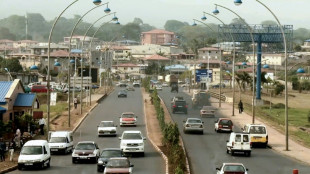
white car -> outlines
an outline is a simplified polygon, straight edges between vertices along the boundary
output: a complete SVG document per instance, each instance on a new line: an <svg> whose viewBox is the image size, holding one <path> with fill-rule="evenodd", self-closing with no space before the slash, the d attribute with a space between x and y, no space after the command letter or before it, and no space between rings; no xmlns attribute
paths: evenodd
<svg viewBox="0 0 310 174"><path fill-rule="evenodd" d="M162 89L162 85L156 85L156 89L161 91Z"/></svg>
<svg viewBox="0 0 310 174"><path fill-rule="evenodd" d="M203 134L204 130L204 126L202 120L199 118L187 118L187 120L182 122L184 122L183 128L183 132L185 133L192 132L200 132L198 133Z"/></svg>
<svg viewBox="0 0 310 174"><path fill-rule="evenodd" d="M103 136L109 136L111 135L116 136L117 134L117 125L115 125L113 121L101 121L99 125L98 126L98 137Z"/></svg>
<svg viewBox="0 0 310 174"><path fill-rule="evenodd" d="M233 173L244 174L248 174L248 169L241 163L223 163L223 164L220 168L216 168L217 172L217 174Z"/></svg>
<svg viewBox="0 0 310 174"><path fill-rule="evenodd" d="M142 135L141 131L136 131L132 130L134 131L124 131L121 137L118 138L122 141L120 141L120 149L125 153L141 153L142 156L144 156L144 141L146 138L142 136Z"/></svg>
<svg viewBox="0 0 310 174"><path fill-rule="evenodd" d="M169 84L165 82L162 84L162 87L169 87Z"/></svg>
<svg viewBox="0 0 310 174"><path fill-rule="evenodd" d="M245 155L250 157L251 155L251 147L250 134L244 133L240 133L232 132L230 135L229 139L227 142L227 146L226 144L227 149L226 151L227 153L231 153L232 156L236 153L242 152Z"/></svg>
<svg viewBox="0 0 310 174"><path fill-rule="evenodd" d="M136 115L132 112L126 112L122 113L122 114L120 118L120 126L137 126L137 116L134 116Z"/></svg>

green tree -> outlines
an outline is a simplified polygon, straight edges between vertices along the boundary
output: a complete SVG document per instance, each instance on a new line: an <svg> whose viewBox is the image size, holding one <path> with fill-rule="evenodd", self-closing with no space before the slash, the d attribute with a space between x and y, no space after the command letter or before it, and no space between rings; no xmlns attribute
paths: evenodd
<svg viewBox="0 0 310 174"><path fill-rule="evenodd" d="M1 62L4 62L6 68L8 68L10 72L22 72L23 70L23 69L18 59L17 58L13 58L11 59L6 59L3 61Z"/></svg>
<svg viewBox="0 0 310 174"><path fill-rule="evenodd" d="M232 19L232 20L230 24L235 25L244 25L244 22L239 18L236 18Z"/></svg>
<svg viewBox="0 0 310 174"><path fill-rule="evenodd" d="M2 27L0 27L0 39L17 40L16 39L16 35L12 33L11 32L8 28Z"/></svg>
<svg viewBox="0 0 310 174"><path fill-rule="evenodd" d="M139 24L131 23L129 23L125 25L120 29L120 32L124 34L127 38L131 40L140 41L141 28L140 28Z"/></svg>
<svg viewBox="0 0 310 174"><path fill-rule="evenodd" d="M166 22L164 26L165 30L173 32L178 32L178 29L179 31L182 27L186 26L189 26L189 24L185 22L183 22L176 20L170 20L166 21Z"/></svg>

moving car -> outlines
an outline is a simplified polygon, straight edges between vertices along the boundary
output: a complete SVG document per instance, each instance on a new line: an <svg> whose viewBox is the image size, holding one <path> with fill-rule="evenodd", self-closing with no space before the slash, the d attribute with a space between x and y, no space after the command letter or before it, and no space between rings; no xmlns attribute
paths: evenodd
<svg viewBox="0 0 310 174"><path fill-rule="evenodd" d="M109 136L111 135L116 136L117 134L117 125L115 125L113 121L101 121L99 125L97 126L98 128L98 137L103 136Z"/></svg>
<svg viewBox="0 0 310 174"><path fill-rule="evenodd" d="M161 91L162 89L162 85L160 84L156 84L155 86L156 90Z"/></svg>
<svg viewBox="0 0 310 174"><path fill-rule="evenodd" d="M166 82L165 81L162 85L162 87L169 87L169 84Z"/></svg>
<svg viewBox="0 0 310 174"><path fill-rule="evenodd" d="M124 155L121 149L117 148L107 148L103 149L98 160L97 167L97 171L99 172L103 172L107 163L110 158L119 157L124 157Z"/></svg>
<svg viewBox="0 0 310 174"><path fill-rule="evenodd" d="M128 85L126 88L127 91L135 91L134 87L132 85Z"/></svg>
<svg viewBox="0 0 310 174"><path fill-rule="evenodd" d="M118 86L121 87L127 87L127 83L125 82L120 82Z"/></svg>
<svg viewBox="0 0 310 174"><path fill-rule="evenodd" d="M120 146L121 150L125 153L140 153L143 157L144 155L144 141L146 138L142 136L142 135L141 131L136 130L132 130L130 131L124 131L121 137L118 138L122 141L120 141Z"/></svg>
<svg viewBox="0 0 310 174"><path fill-rule="evenodd" d="M187 108L188 108L187 104L185 100L174 100L176 101L172 101L171 105L172 109L172 113L181 112L185 113L186 115L187 113Z"/></svg>
<svg viewBox="0 0 310 174"><path fill-rule="evenodd" d="M233 121L232 123L231 119L227 118L218 118L215 122L215 131L218 132L224 132L224 131L228 132L232 132L233 130Z"/></svg>
<svg viewBox="0 0 310 174"><path fill-rule="evenodd" d="M122 114L120 118L119 116L120 120L120 126L137 126L137 116L134 116L136 115L132 112L125 112L123 113Z"/></svg>
<svg viewBox="0 0 310 174"><path fill-rule="evenodd" d="M200 116L203 117L213 117L215 116L216 108L212 106L203 106L201 110L200 111Z"/></svg>
<svg viewBox="0 0 310 174"><path fill-rule="evenodd" d="M122 90L118 92L118 98L123 97L127 98L127 91L126 90Z"/></svg>
<svg viewBox="0 0 310 174"><path fill-rule="evenodd" d="M46 93L47 91L47 86L43 85L33 85L31 89L31 92L34 93ZM51 88L50 91L52 91Z"/></svg>
<svg viewBox="0 0 310 174"><path fill-rule="evenodd" d="M185 133L192 132L200 132L198 133L203 134L204 130L204 126L202 120L199 118L187 118L187 120L182 122L184 122L183 128L183 132Z"/></svg>
<svg viewBox="0 0 310 174"><path fill-rule="evenodd" d="M228 140L226 145L227 149L226 153L231 153L232 157L237 151L237 153L240 152L244 153L247 156L251 156L251 147L250 134L245 133L241 133L233 132L230 135L229 140Z"/></svg>
<svg viewBox="0 0 310 174"><path fill-rule="evenodd" d="M48 136L49 141L48 144L50 148L51 153L62 153L66 154L72 152L73 150L73 133L70 131L50 131L48 135Z"/></svg>
<svg viewBox="0 0 310 174"><path fill-rule="evenodd" d="M107 162L106 166L104 170L104 174L131 174L133 173L133 169L134 165L131 164L128 158L124 157L119 157L117 158L110 158Z"/></svg>
<svg viewBox="0 0 310 174"><path fill-rule="evenodd" d="M135 81L134 83L133 81L133 87L140 87L140 82Z"/></svg>
<svg viewBox="0 0 310 174"><path fill-rule="evenodd" d="M82 160L86 161L90 161L94 163L97 163L97 159L98 159L100 155L100 151L98 146L95 142L91 141L82 141L80 142L76 145L74 150L72 154L72 163L76 163Z"/></svg>
<svg viewBox="0 0 310 174"><path fill-rule="evenodd" d="M35 167L43 169L44 167L49 168L50 166L51 156L49 146L47 141L45 140L31 140L27 142L26 142L22 148L20 154L18 158L18 169L21 170L24 168L33 168Z"/></svg>
<svg viewBox="0 0 310 174"><path fill-rule="evenodd" d="M262 124L246 124L242 129L244 133L248 133L250 134L250 138L253 145L264 145L262 146L267 147L268 143L268 134L266 126Z"/></svg>
<svg viewBox="0 0 310 174"><path fill-rule="evenodd" d="M249 174L247 173L248 169L241 163L222 163L224 164L220 167L215 169L217 170L217 174Z"/></svg>

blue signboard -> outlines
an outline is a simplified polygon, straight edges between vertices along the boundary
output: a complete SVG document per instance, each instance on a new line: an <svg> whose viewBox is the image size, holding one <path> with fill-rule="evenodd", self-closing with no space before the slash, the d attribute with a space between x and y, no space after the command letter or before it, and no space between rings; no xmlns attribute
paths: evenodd
<svg viewBox="0 0 310 174"><path fill-rule="evenodd" d="M206 69L199 69L197 70L196 70L195 74L196 82L200 82L202 81L206 82L206 81L208 74L208 70ZM209 77L211 80L212 82L212 70L209 70Z"/></svg>

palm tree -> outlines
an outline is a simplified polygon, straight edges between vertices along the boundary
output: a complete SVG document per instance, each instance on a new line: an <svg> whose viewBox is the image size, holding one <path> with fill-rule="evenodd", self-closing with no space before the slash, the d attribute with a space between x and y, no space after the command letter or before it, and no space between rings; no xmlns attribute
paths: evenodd
<svg viewBox="0 0 310 174"><path fill-rule="evenodd" d="M243 91L246 91L246 88L247 84L251 84L252 78L247 72L243 72L239 73L236 73L236 79L238 84L240 84L240 89L243 89Z"/></svg>

